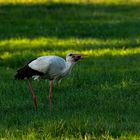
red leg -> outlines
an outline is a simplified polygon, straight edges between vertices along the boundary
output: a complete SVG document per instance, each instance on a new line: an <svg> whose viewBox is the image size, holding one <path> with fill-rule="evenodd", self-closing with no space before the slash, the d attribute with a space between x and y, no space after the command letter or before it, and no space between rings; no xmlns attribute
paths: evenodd
<svg viewBox="0 0 140 140"><path fill-rule="evenodd" d="M50 111L52 111L52 89L53 81L51 79L50 84L49 97L50 107Z"/></svg>
<svg viewBox="0 0 140 140"><path fill-rule="evenodd" d="M31 81L28 79L29 88L32 94L32 95L34 102L35 111L37 111L37 98L33 89Z"/></svg>

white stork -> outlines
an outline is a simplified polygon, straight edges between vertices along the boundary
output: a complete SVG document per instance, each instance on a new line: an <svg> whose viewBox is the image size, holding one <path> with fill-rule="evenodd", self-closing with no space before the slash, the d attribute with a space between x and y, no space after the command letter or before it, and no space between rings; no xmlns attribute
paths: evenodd
<svg viewBox="0 0 140 140"><path fill-rule="evenodd" d="M29 88L31 92L33 97L35 110L37 110L37 98L33 89L32 84L30 78L39 79L37 78L49 79L50 81L49 99L50 103L50 112L52 109L52 89L53 81L57 82L61 81L61 79L70 73L73 67L78 60L82 59L85 55L81 54L70 53L66 55L66 61L62 58L58 56L42 56L35 59L26 64L25 66L18 70L15 76L16 79L22 79L20 80L26 79L28 80Z"/></svg>

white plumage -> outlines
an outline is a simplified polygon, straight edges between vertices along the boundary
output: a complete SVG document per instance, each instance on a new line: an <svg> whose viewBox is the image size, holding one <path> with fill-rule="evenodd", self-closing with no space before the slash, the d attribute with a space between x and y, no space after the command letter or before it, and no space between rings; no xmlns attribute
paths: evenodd
<svg viewBox="0 0 140 140"><path fill-rule="evenodd" d="M35 60L34 60L30 63L27 65L32 69L38 71L42 73L44 73L44 74L43 78L44 77L51 80L53 79L54 80L58 80L65 76L66 72L69 73L70 71L70 66L72 67L74 63L73 64L71 63L66 62L63 58L56 56L42 56L40 57L39 57Z"/></svg>

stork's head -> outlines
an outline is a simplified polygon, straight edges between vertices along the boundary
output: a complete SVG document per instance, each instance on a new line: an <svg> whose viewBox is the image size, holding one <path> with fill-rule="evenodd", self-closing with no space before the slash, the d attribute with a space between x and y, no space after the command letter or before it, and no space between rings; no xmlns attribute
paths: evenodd
<svg viewBox="0 0 140 140"><path fill-rule="evenodd" d="M74 63L81 59L83 59L85 55L84 54L80 54L70 53L68 55L67 53L66 60L68 62Z"/></svg>

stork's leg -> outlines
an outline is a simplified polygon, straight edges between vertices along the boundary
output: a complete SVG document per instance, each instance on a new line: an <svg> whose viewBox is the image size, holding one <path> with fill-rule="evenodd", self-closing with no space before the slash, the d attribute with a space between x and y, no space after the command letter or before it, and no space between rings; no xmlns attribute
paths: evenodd
<svg viewBox="0 0 140 140"><path fill-rule="evenodd" d="M32 94L32 95L34 102L34 106L36 112L37 110L37 98L33 89L31 81L28 79L29 88Z"/></svg>
<svg viewBox="0 0 140 140"><path fill-rule="evenodd" d="M53 81L51 79L50 84L49 97L50 107L50 111L52 111L52 89Z"/></svg>

